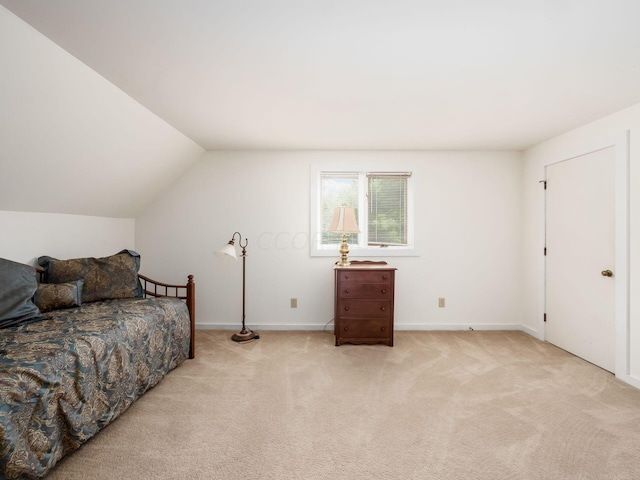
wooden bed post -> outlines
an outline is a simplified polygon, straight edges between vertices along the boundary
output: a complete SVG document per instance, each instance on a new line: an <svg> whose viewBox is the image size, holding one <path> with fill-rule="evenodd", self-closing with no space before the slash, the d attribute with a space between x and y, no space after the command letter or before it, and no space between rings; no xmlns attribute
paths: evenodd
<svg viewBox="0 0 640 480"><path fill-rule="evenodd" d="M187 298L186 300L187 306L190 316L191 323L190 324L191 329L190 342L189 358L191 359L195 358L195 290L194 275L188 275L187 292Z"/></svg>

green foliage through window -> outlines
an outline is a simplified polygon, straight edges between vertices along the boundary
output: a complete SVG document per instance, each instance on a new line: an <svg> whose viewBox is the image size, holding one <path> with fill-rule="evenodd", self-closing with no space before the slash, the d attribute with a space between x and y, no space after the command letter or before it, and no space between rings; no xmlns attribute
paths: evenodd
<svg viewBox="0 0 640 480"><path fill-rule="evenodd" d="M368 174L368 245L407 245L407 176L401 175Z"/></svg>
<svg viewBox="0 0 640 480"><path fill-rule="evenodd" d="M332 219L335 207L344 206L355 207L356 218L359 222L358 209L358 187L359 179L357 173L323 173L321 183L321 220L322 244L335 244L341 242L342 235L334 233L327 232ZM357 234L349 234L347 237L347 243L357 243Z"/></svg>

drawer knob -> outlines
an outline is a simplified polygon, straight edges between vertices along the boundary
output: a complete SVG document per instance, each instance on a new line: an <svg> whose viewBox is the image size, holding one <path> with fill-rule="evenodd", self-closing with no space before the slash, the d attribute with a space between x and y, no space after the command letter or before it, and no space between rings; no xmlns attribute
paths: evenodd
<svg viewBox="0 0 640 480"><path fill-rule="evenodd" d="M350 307L348 306L346 306L344 307L345 311L349 311L350 309Z"/></svg>
<svg viewBox="0 0 640 480"><path fill-rule="evenodd" d="M384 275L383 273L382 278L384 280L388 279L387 278L387 275Z"/></svg>
<svg viewBox="0 0 640 480"><path fill-rule="evenodd" d="M345 293L347 294L351 291L349 289L345 289Z"/></svg>
<svg viewBox="0 0 640 480"><path fill-rule="evenodd" d="M344 329L345 333L346 332L348 331L348 327L345 326Z"/></svg>
<svg viewBox="0 0 640 480"><path fill-rule="evenodd" d="M345 279L349 279L350 278L349 275L345 275L344 277Z"/></svg>
<svg viewBox="0 0 640 480"><path fill-rule="evenodd" d="M386 289L382 289L381 292L382 294L386 294Z"/></svg>
<svg viewBox="0 0 640 480"><path fill-rule="evenodd" d="M381 311L385 311L386 309L387 308L383 306L382 308L381 306Z"/></svg>
<svg viewBox="0 0 640 480"><path fill-rule="evenodd" d="M384 332L385 331L385 327L381 327L381 331Z"/></svg>

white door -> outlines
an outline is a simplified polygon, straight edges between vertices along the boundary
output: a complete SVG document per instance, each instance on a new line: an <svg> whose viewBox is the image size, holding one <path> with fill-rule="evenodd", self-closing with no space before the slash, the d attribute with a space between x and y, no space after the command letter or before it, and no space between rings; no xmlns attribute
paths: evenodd
<svg viewBox="0 0 640 480"><path fill-rule="evenodd" d="M545 333L547 341L611 372L615 370L615 283L614 279L615 217L615 147L605 149L548 166L547 171L546 212L546 322Z"/></svg>

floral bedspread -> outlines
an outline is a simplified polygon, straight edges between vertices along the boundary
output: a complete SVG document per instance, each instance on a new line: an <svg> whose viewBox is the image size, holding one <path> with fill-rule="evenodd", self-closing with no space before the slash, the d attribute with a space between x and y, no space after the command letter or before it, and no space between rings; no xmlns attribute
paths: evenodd
<svg viewBox="0 0 640 480"><path fill-rule="evenodd" d="M44 476L63 456L75 450L123 412L140 396L155 385L171 370L188 358L190 335L190 321L186 305L181 300L166 298L104 300L86 304L80 307L49 312L47 320L0 330L0 478L36 478Z"/></svg>

